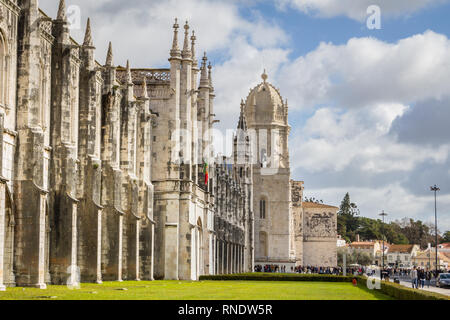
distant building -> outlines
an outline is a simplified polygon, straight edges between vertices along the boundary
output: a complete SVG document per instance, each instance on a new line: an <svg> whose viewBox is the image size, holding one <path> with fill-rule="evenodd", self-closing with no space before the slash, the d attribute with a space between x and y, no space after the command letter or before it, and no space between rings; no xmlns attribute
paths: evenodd
<svg viewBox="0 0 450 320"><path fill-rule="evenodd" d="M435 248L431 248L424 251L418 252L416 257L413 258L413 262L414 266L434 270L436 267L436 252ZM441 269L448 270L450 263L450 252L442 252L438 248L438 264Z"/></svg>
<svg viewBox="0 0 450 320"><path fill-rule="evenodd" d="M446 243L445 243L438 245L438 251L441 252L450 252L450 242Z"/></svg>
<svg viewBox="0 0 450 320"><path fill-rule="evenodd" d="M369 241L356 241L350 244L349 247L354 250L362 251L370 254L373 259L372 263L375 265L382 265L383 247L383 242L380 240L373 240ZM385 262L387 255L390 245L391 246L388 242L384 242L384 246Z"/></svg>
<svg viewBox="0 0 450 320"><path fill-rule="evenodd" d="M419 245L411 244L413 245L391 245L387 253L387 261L389 266L395 267L406 268L410 268L414 266L414 259L417 255L420 248Z"/></svg>
<svg viewBox="0 0 450 320"><path fill-rule="evenodd" d="M339 248L341 247L345 247L346 246L346 242L343 238L342 240L342 236L338 235L336 246Z"/></svg>
<svg viewBox="0 0 450 320"><path fill-rule="evenodd" d="M373 257L375 257L377 253L381 251L382 244L380 242L376 241L368 241L366 242L352 242L349 247L354 250L365 252L369 254Z"/></svg>

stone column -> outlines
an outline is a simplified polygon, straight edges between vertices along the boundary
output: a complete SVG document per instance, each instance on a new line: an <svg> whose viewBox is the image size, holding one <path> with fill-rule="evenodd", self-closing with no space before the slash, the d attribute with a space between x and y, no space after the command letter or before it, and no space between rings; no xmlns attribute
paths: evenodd
<svg viewBox="0 0 450 320"><path fill-rule="evenodd" d="M234 244L232 243L230 243L230 274L233 274L234 272Z"/></svg>
<svg viewBox="0 0 450 320"><path fill-rule="evenodd" d="M219 266L219 244L216 236L216 243L214 244L216 249L216 251L214 257L214 274L216 275L218 274Z"/></svg>
<svg viewBox="0 0 450 320"><path fill-rule="evenodd" d="M45 242L47 234L46 233L46 212L47 194L43 191L40 196L40 208L39 217L38 250L38 283L34 286L40 289L45 289L48 287L45 283L45 274L46 270L45 265L45 259L46 247Z"/></svg>
<svg viewBox="0 0 450 320"><path fill-rule="evenodd" d="M231 266L231 273L233 274L235 273L235 269L236 255L235 244L232 244L231 247L232 252L231 255L232 253Z"/></svg>
<svg viewBox="0 0 450 320"><path fill-rule="evenodd" d="M244 246L241 246L241 272L245 272L244 267L245 269L245 261L244 257L245 253L245 249Z"/></svg>
<svg viewBox="0 0 450 320"><path fill-rule="evenodd" d="M119 220L119 241L118 246L119 244L118 257L118 281L120 282L124 281L122 279L122 272L123 260L122 262L123 256L123 215L120 215Z"/></svg>
<svg viewBox="0 0 450 320"><path fill-rule="evenodd" d="M229 272L229 245L227 241L225 241L224 246L224 255L225 259L224 260L224 274L228 274Z"/></svg>
<svg viewBox="0 0 450 320"><path fill-rule="evenodd" d="M240 269L241 261L241 247L239 244L237 247L238 250L237 251L238 256L237 261L237 273L241 273L241 267Z"/></svg>
<svg viewBox="0 0 450 320"><path fill-rule="evenodd" d="M151 253L151 261L150 272L151 276L150 280L153 281L154 279L154 258L155 254L154 252L155 234L155 225L152 221L151 228L151 244L152 248Z"/></svg>
<svg viewBox="0 0 450 320"><path fill-rule="evenodd" d="M233 246L233 252L234 250L233 257L233 273L237 273L237 246L235 243Z"/></svg>
<svg viewBox="0 0 450 320"><path fill-rule="evenodd" d="M233 255L232 245L233 247L232 243L229 243L229 248L228 255L229 253L228 268L228 274L232 274L233 272L232 263L233 265L233 257L232 253Z"/></svg>
<svg viewBox="0 0 450 320"><path fill-rule="evenodd" d="M101 245L102 241L102 229L101 225L102 221L102 213L103 213L102 209L98 209L97 228L97 278L96 283L98 284L102 284L102 270L101 266L102 254L102 249Z"/></svg>
<svg viewBox="0 0 450 320"><path fill-rule="evenodd" d="M224 260L224 274L228 274L229 272L229 246L228 242L225 242L225 248L224 255L225 259Z"/></svg>
<svg viewBox="0 0 450 320"><path fill-rule="evenodd" d="M4 259L5 253L4 255L5 249L5 214L5 184L2 180L0 183L0 291L4 291L7 289L6 288L4 284Z"/></svg>
<svg viewBox="0 0 450 320"><path fill-rule="evenodd" d="M239 246L237 243L235 246L236 253L235 256L236 254L235 269L235 273L239 273Z"/></svg>
<svg viewBox="0 0 450 320"><path fill-rule="evenodd" d="M220 260L220 274L224 274L225 272L224 261L225 263L225 245L224 241L221 241L221 245Z"/></svg>
<svg viewBox="0 0 450 320"><path fill-rule="evenodd" d="M237 261L237 268L236 272L238 273L242 272L240 270L240 264L241 254L241 250L240 252L241 248L240 245L237 245L237 252L238 256Z"/></svg>
<svg viewBox="0 0 450 320"><path fill-rule="evenodd" d="M136 229L135 248L135 253L134 251L135 256L133 258L135 261L135 273L136 279L130 279L128 280L133 280L140 281L140 267L139 269L140 263L140 257L139 253L140 241L140 225L141 221L137 219L136 224Z"/></svg>
<svg viewBox="0 0 450 320"><path fill-rule="evenodd" d="M238 244L236 244L236 262L235 264L236 268L235 273L239 273L239 262L240 256L239 252L240 248Z"/></svg>
<svg viewBox="0 0 450 320"><path fill-rule="evenodd" d="M241 262L240 267L241 273L244 272L244 248L245 247L241 246Z"/></svg>

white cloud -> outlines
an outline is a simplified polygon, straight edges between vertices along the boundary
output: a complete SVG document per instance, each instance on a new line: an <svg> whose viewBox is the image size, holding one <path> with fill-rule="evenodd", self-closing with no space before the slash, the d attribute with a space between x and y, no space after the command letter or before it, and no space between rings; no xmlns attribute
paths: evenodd
<svg viewBox="0 0 450 320"><path fill-rule="evenodd" d="M395 105L378 105L360 109L355 109L344 112L331 108L321 108L307 121L305 127L297 129L291 142L291 150L293 157L292 165L294 170L298 168L310 172L331 171L341 171L349 167L355 170L359 170L368 174L378 174L396 171L410 172L419 164L428 161L439 164L444 163L449 158L450 145L443 145L438 148L399 143L392 137L388 135L393 122L398 117L402 116L409 107L393 104Z"/></svg>
<svg viewBox="0 0 450 320"><path fill-rule="evenodd" d="M312 116L305 121L304 127L294 128L291 140L291 166L299 172L317 173L324 172L339 172L352 170L372 175L393 172L413 173L423 162L441 166L449 159L450 143L448 139L443 143L423 145L398 141L397 136L391 132L394 121L403 117L414 108L416 103L432 99L438 100L449 96L448 84L450 80L450 41L446 36L428 31L391 44L371 38L352 38L344 45L322 44L315 50L305 56L284 64L278 73L283 95L290 100L290 110L297 111L291 114L291 121L300 122L293 117L312 112Z"/></svg>
<svg viewBox="0 0 450 320"><path fill-rule="evenodd" d="M281 72L282 76L279 81L283 90L291 102L291 108L303 109L313 107L318 104L332 103L347 107L359 107L374 104L390 104L394 103L407 104L428 99L439 99L449 95L448 84L450 80L450 41L447 36L428 31L391 44L372 38L352 38L344 45L334 45L330 43L322 43L317 49L285 66Z"/></svg>
<svg viewBox="0 0 450 320"><path fill-rule="evenodd" d="M277 3L282 10L288 6L290 6L308 14L316 15L320 17L325 17L346 16L352 19L361 21L367 18L367 8L372 5L378 5L381 9L382 14L392 16L407 15L434 4L440 4L448 1L446 0L379 0L377 1L369 0L289 0L277 0Z"/></svg>
<svg viewBox="0 0 450 320"><path fill-rule="evenodd" d="M264 48L277 46L286 42L288 38L284 31L274 23L266 24L256 12L252 20L243 19L239 12L238 1L208 0L171 0L159 1L137 0L123 1L101 0L68 0L66 6L75 5L81 7L82 21L82 30L72 30L73 37L80 42L83 40L86 17L91 17L94 42L97 48L96 54L99 61L103 62L106 54L108 42L113 41L115 63L124 65L128 58L134 67L161 67L166 66L172 41L173 31L172 27L175 16L179 18L180 30L179 39L181 47L184 37L183 23L188 20L192 29L196 30L198 41L198 54L204 51L226 50L233 46L234 39L239 36L244 37L249 44L259 48ZM57 3L53 0L41 0L40 5L50 16L55 17L57 9Z"/></svg>

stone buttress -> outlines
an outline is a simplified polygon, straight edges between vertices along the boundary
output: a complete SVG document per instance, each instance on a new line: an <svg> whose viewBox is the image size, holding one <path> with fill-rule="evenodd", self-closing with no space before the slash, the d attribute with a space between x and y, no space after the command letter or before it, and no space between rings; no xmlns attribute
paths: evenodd
<svg viewBox="0 0 450 320"><path fill-rule="evenodd" d="M16 286L15 277L14 258L16 215L14 196L15 192L14 179L15 154L17 142L16 117L17 50L18 38L17 32L20 10L15 1L8 5L0 2L0 7L2 14L0 21L0 69L2 80L0 84L0 201L0 291L6 290L6 287Z"/></svg>
<svg viewBox="0 0 450 320"><path fill-rule="evenodd" d="M14 188L15 216L15 243L14 264L16 284L20 286L32 286L40 288L45 288L50 279L48 275L49 259L49 208L48 204L50 143L50 67L52 63L51 46L54 40L51 34L51 19L42 16L38 8L38 0L24 0L19 2L21 10L17 32L20 39L18 48L17 87L17 132L16 165Z"/></svg>
<svg viewBox="0 0 450 320"><path fill-rule="evenodd" d="M79 149L78 153L79 161L77 199L79 199L78 229L77 246L78 250L77 255L81 278L81 282L102 282L101 266L102 242L102 214L103 208L101 204L102 167L101 152L102 108L102 94L103 82L100 65L94 60L94 47L91 33L90 20L88 20L84 42L81 48L80 56L81 60L79 97L80 101L79 110Z"/></svg>
<svg viewBox="0 0 450 320"><path fill-rule="evenodd" d="M103 73L104 83L102 101L102 150L101 154L102 164L102 206L104 207L102 215L102 230L101 234L102 242L102 270L103 280L108 281L122 281L123 252L122 248L123 242L123 232L124 226L123 222L125 214L122 208L122 178L123 174L120 168L121 119L121 108L122 94L119 89L120 85L116 78L116 67L113 66L112 45L110 44Z"/></svg>
<svg viewBox="0 0 450 320"><path fill-rule="evenodd" d="M52 32L55 39L52 57L52 86L51 139L52 153L50 169L50 182L51 188L49 196L50 220L50 227L52 231L50 235L50 272L52 283L57 284L64 284L76 281L77 272L77 222L79 201L77 197L78 174L78 159L79 81L80 62L79 55L79 46L70 38L68 21L65 12L64 1L61 1L57 19L53 21L53 28Z"/></svg>

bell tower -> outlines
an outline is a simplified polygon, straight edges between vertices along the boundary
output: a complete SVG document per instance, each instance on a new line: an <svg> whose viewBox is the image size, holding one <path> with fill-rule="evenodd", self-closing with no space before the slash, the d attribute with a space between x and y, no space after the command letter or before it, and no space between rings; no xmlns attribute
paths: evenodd
<svg viewBox="0 0 450 320"><path fill-rule="evenodd" d="M287 101L283 101L280 91L269 82L267 72L262 73L262 82L250 91L245 103L244 110L252 143L254 196L255 224L255 265L275 265L284 266L288 269L295 264L295 252L291 250L292 232L292 211L290 185L291 175L289 157L288 140L290 129L288 122L288 108Z"/></svg>

